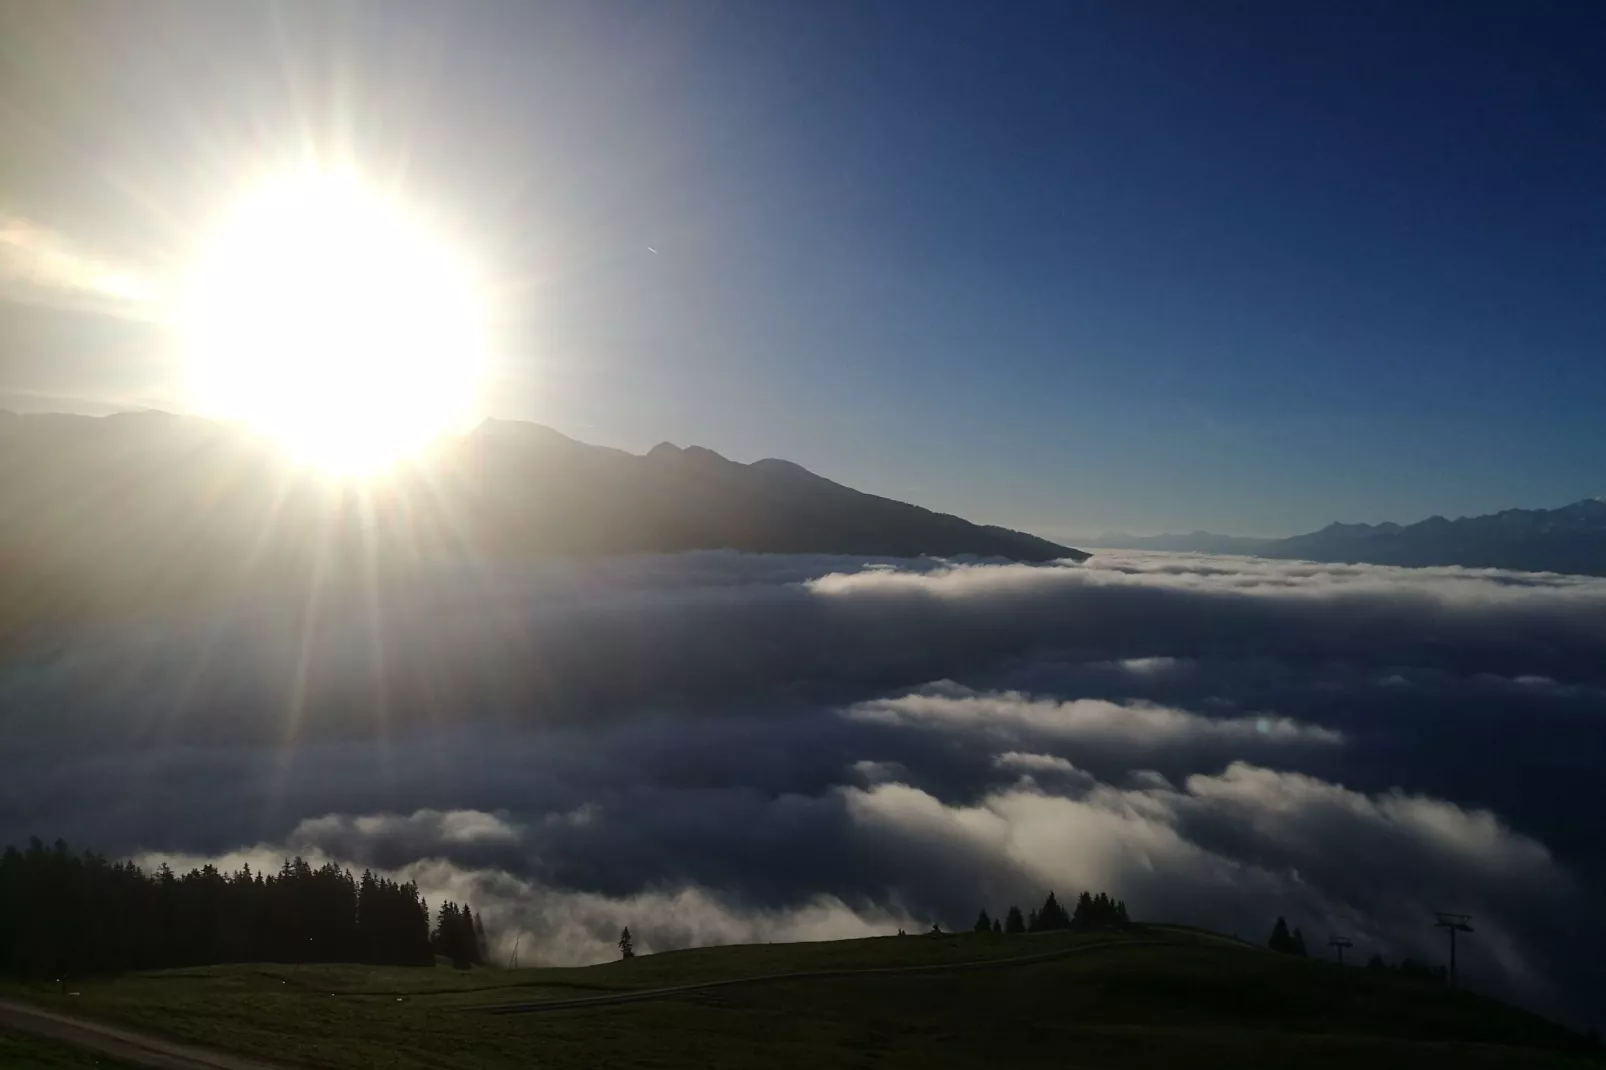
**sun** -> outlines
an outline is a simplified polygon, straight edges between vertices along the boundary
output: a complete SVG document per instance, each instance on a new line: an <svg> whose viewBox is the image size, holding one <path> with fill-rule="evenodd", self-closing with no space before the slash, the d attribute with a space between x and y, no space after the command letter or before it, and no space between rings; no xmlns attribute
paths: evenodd
<svg viewBox="0 0 1606 1070"><path fill-rule="evenodd" d="M485 358L484 315L474 278L450 248L399 205L377 194L348 174L307 171L278 177L243 196L196 261L186 286L181 313L196 404L210 414L249 423L282 443L298 460L338 473L369 473L392 465L473 417Z"/></svg>

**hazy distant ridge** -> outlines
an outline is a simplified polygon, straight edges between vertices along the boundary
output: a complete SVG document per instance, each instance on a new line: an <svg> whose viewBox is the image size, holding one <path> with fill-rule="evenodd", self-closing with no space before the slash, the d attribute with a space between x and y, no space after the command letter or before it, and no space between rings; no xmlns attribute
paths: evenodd
<svg viewBox="0 0 1606 1070"><path fill-rule="evenodd" d="M1592 497L1555 509L1509 509L1497 513L1451 520L1438 515L1410 525L1335 523L1314 532L1281 539L1262 539L1201 532L1140 537L1110 532L1089 541L1095 546L1178 552L1221 553L1345 563L1363 563L1417 567L1452 566L1606 575L1606 501Z"/></svg>

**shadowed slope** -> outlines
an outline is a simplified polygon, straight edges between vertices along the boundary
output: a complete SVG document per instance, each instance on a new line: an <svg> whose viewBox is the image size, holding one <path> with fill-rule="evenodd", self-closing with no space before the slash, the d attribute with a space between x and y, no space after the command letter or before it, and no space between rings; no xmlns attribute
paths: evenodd
<svg viewBox="0 0 1606 1070"><path fill-rule="evenodd" d="M383 479L345 484L288 464L270 445L232 427L157 412L100 417L0 414L0 638L62 622L240 595L263 585L300 588L343 577L376 577L423 568L500 564L548 555L597 555L727 548L757 552L862 554L867 556L976 555L1036 561L1087 556L1042 539L858 492L781 460L739 465L701 447L659 446L644 457L580 443L542 426L489 420L471 435L440 441L431 451Z"/></svg>

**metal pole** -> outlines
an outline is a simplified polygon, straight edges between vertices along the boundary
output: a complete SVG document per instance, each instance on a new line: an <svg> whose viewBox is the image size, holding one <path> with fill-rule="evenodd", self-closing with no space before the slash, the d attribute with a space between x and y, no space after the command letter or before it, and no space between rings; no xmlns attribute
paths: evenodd
<svg viewBox="0 0 1606 1070"><path fill-rule="evenodd" d="M1457 988L1457 941L1456 936L1458 929L1452 926L1449 930L1450 940L1450 959L1449 985L1452 991Z"/></svg>
<svg viewBox="0 0 1606 1070"><path fill-rule="evenodd" d="M1457 933L1470 933L1475 931L1470 924L1470 915L1441 912L1436 912L1436 926L1448 930L1450 945L1450 957L1448 977L1448 984L1451 990L1456 990L1458 986Z"/></svg>

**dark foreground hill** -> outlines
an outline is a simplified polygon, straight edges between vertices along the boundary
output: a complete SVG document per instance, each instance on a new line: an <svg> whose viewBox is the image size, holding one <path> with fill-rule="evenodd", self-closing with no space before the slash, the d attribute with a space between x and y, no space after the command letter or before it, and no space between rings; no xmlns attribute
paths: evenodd
<svg viewBox="0 0 1606 1070"><path fill-rule="evenodd" d="M1483 997L1388 973L1275 954L1211 934L1141 925L1129 933L889 937L828 943L737 946L658 954L594 967L524 970L254 965L165 972L77 983L65 997L52 987L0 989L0 995L290 1067L366 1068L661 1067L953 1067L1232 1068L1262 1066L1382 1070L1444 1066L1475 1068L1597 1066L1583 1037L1536 1016ZM656 993L644 999L513 1013L489 1013L491 1008L644 992L736 978L753 982Z"/></svg>
<svg viewBox="0 0 1606 1070"><path fill-rule="evenodd" d="M103 417L0 414L0 633L39 622L235 593L250 583L299 582L314 570L364 570L365 576L427 565L500 563L553 554L614 554L724 548L758 552L995 556L1030 561L1087 556L1043 539L859 492L780 459L738 464L703 448L661 445L644 456L583 444L539 425L491 421L466 436L449 439L386 479L347 485L290 465L272 445L229 426L156 412Z"/></svg>

